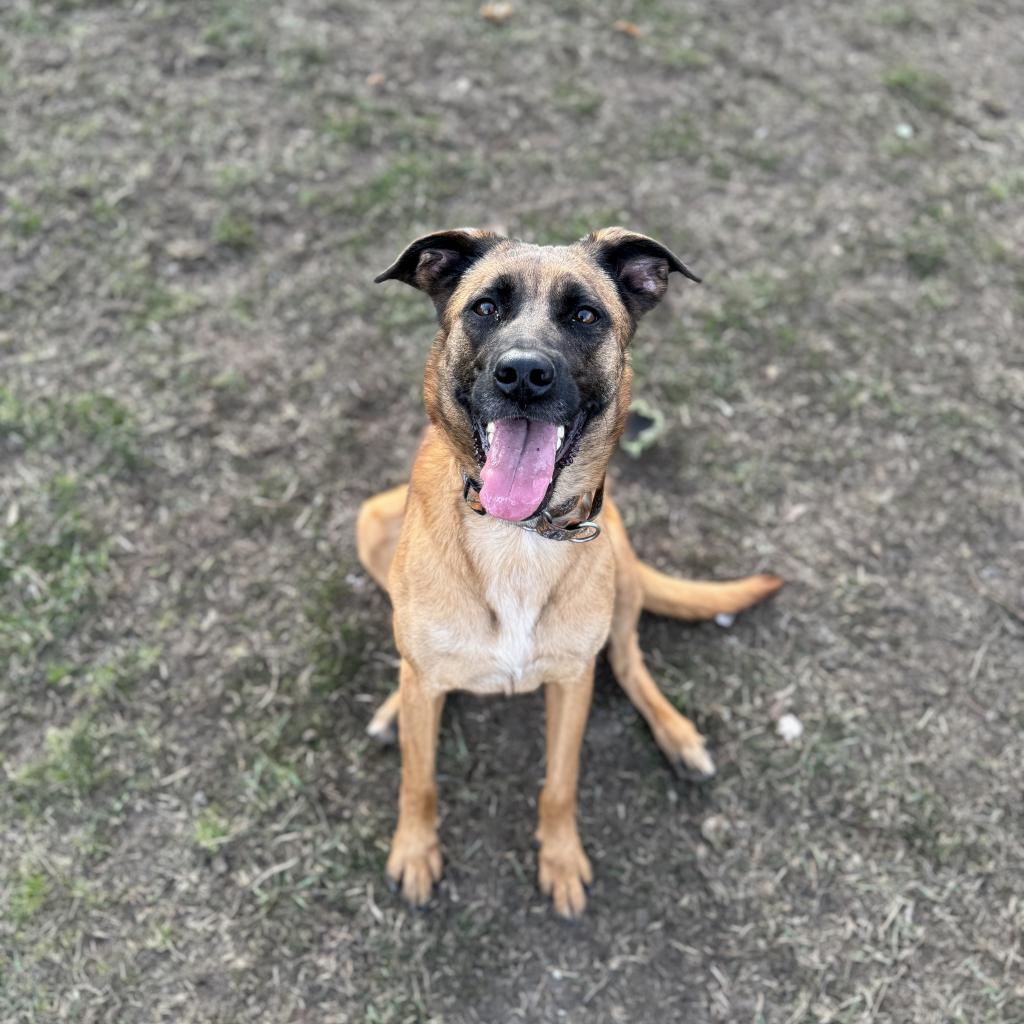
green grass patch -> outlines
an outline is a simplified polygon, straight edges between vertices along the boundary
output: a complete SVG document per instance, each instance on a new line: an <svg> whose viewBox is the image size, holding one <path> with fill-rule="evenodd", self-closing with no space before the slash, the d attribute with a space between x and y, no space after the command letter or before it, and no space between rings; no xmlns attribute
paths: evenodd
<svg viewBox="0 0 1024 1024"><path fill-rule="evenodd" d="M67 400L50 403L49 426L64 438L68 436L84 440L104 453L104 464L108 467L130 470L138 469L142 463L140 430L133 413L122 403L111 396L103 394L84 394Z"/></svg>
<svg viewBox="0 0 1024 1024"><path fill-rule="evenodd" d="M922 280L936 276L947 270L950 265L950 250L946 237L931 233L924 233L911 236L904 240L903 259L912 276Z"/></svg>
<svg viewBox="0 0 1024 1024"><path fill-rule="evenodd" d="M1017 200L1024 196L1024 171L1016 170L1008 173L1004 176L995 179L988 183L988 194L999 203L1003 203Z"/></svg>
<svg viewBox="0 0 1024 1024"><path fill-rule="evenodd" d="M568 245L596 230L628 221L622 210L607 208L585 208L566 217L559 217L541 213L523 214L510 228L513 235L540 245Z"/></svg>
<svg viewBox="0 0 1024 1024"><path fill-rule="evenodd" d="M100 467L116 471L133 471L142 467L141 432L133 412L115 397L100 393L84 393L76 395L38 399L30 404L8 389L0 388L0 443L6 438L49 450L58 449L65 454L83 446L98 454Z"/></svg>
<svg viewBox="0 0 1024 1024"><path fill-rule="evenodd" d="M77 485L72 478L60 476L51 481L44 499L19 511L18 519L0 533L0 661L7 666L8 678L18 678L22 673L35 674L50 647L66 638L97 599L99 579L107 570L108 545L78 511L76 500Z"/></svg>
<svg viewBox="0 0 1024 1024"><path fill-rule="evenodd" d="M877 11L872 20L886 28L907 32L928 27L928 23L919 12L908 5L892 5L883 7Z"/></svg>
<svg viewBox="0 0 1024 1024"><path fill-rule="evenodd" d="M346 238L349 246L372 240L385 223L401 224L413 219L421 221L438 217L438 205L464 191L478 168L471 158L446 151L414 152L399 155L370 178L347 190L317 188L300 192L299 201L303 206L318 209L360 225L359 230Z"/></svg>
<svg viewBox="0 0 1024 1024"><path fill-rule="evenodd" d="M711 64L711 57L689 46L682 45L670 39L664 39L659 36L656 42L656 52L659 63L671 68L682 71L693 71L705 69Z"/></svg>
<svg viewBox="0 0 1024 1024"><path fill-rule="evenodd" d="M353 211L371 213L383 207L400 202L402 198L428 180L435 171L434 162L423 156L414 154L397 159L367 182L353 190L350 203Z"/></svg>
<svg viewBox="0 0 1024 1024"><path fill-rule="evenodd" d="M109 297L130 304L129 324L137 329L142 329L158 324L167 323L198 309L204 304L204 300L195 293L181 287L165 285L150 268L148 260L140 260L129 264L113 275L109 287Z"/></svg>
<svg viewBox="0 0 1024 1024"><path fill-rule="evenodd" d="M351 112L341 115L332 115L325 117L320 127L321 132L331 140L359 150L367 150L373 145L377 134L379 121L375 115L366 109L357 108Z"/></svg>
<svg viewBox="0 0 1024 1024"><path fill-rule="evenodd" d="M41 231L43 222L42 216L39 212L13 199L7 205L7 212L6 221L12 233L19 238L26 239L33 237Z"/></svg>
<svg viewBox="0 0 1024 1024"><path fill-rule="evenodd" d="M251 0L223 0L215 6L213 15L202 30L200 39L207 46L223 52L227 56L247 56L254 57L264 55L267 49L269 36L264 26L260 23L258 15L265 5Z"/></svg>
<svg viewBox="0 0 1024 1024"><path fill-rule="evenodd" d="M209 806L201 812L194 823L193 838L196 845L208 852L215 852L230 839L230 823L219 811Z"/></svg>
<svg viewBox="0 0 1024 1024"><path fill-rule="evenodd" d="M107 776L102 766L102 747L98 726L87 713L76 718L65 728L52 727L47 732L42 751L15 774L13 780L16 794L39 806L48 805L68 796L77 801L90 796Z"/></svg>
<svg viewBox="0 0 1024 1024"><path fill-rule="evenodd" d="M13 392L8 389L0 387L0 440L9 435L21 435L25 433L30 421L28 408Z"/></svg>
<svg viewBox="0 0 1024 1024"><path fill-rule="evenodd" d="M17 927L25 924L42 908L50 891L49 877L41 871L21 869L16 877L9 881L9 914L11 922Z"/></svg>
<svg viewBox="0 0 1024 1024"><path fill-rule="evenodd" d="M252 249L255 245L257 236L255 227L250 218L243 213L236 211L229 211L224 214L214 223L212 231L213 240L216 244L239 254Z"/></svg>
<svg viewBox="0 0 1024 1024"><path fill-rule="evenodd" d="M590 118L597 114L604 102L602 94L581 81L576 76L558 81L552 90L551 101L555 108L581 118Z"/></svg>
<svg viewBox="0 0 1024 1024"><path fill-rule="evenodd" d="M396 153L405 153L440 144L441 119L435 114L422 114L399 108L394 108L380 102L357 98L349 107L326 115L319 124L320 134L330 143L358 151L366 151L379 146Z"/></svg>
<svg viewBox="0 0 1024 1024"><path fill-rule="evenodd" d="M247 801L264 810L274 807L283 799L291 799L302 787L302 779L294 767L262 752L258 752L243 777L243 786ZM285 733L288 725L287 716L282 716L276 728L272 727L269 747L274 748Z"/></svg>
<svg viewBox="0 0 1024 1024"><path fill-rule="evenodd" d="M697 159L704 151L704 143L691 118L687 115L681 115L661 122L653 127L648 135L647 144L649 156L654 160L661 160L673 158Z"/></svg>
<svg viewBox="0 0 1024 1024"><path fill-rule="evenodd" d="M929 113L947 116L951 113L953 90L949 82L941 74L907 65L893 69L885 75L883 82L888 91L895 96L908 102L920 110Z"/></svg>
<svg viewBox="0 0 1024 1024"><path fill-rule="evenodd" d="M367 639L362 623L345 616L345 608L351 606L353 598L351 588L340 571L320 582L306 611L307 618L314 632L311 660L314 667L313 683L315 691L322 693L332 691L352 680L363 666L366 658Z"/></svg>
<svg viewBox="0 0 1024 1024"><path fill-rule="evenodd" d="M213 185L218 192L223 195L230 195L245 189L260 181L262 176L260 169L254 165L242 163L232 163L219 166L213 174Z"/></svg>
<svg viewBox="0 0 1024 1024"><path fill-rule="evenodd" d="M162 654L162 649L159 645L141 644L91 666L83 674L84 691L93 703L107 700L113 697L123 697L131 692L139 683L152 676L158 665ZM70 673L65 672L61 679L66 679Z"/></svg>

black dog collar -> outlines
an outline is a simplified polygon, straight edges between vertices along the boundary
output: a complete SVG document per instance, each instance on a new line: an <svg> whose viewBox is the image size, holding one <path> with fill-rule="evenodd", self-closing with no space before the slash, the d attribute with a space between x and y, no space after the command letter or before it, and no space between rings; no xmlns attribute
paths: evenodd
<svg viewBox="0 0 1024 1024"><path fill-rule="evenodd" d="M603 505L603 480L595 491L571 497L554 508L546 507L530 518L512 524L547 539L583 543L593 540L600 534L601 528L595 521ZM487 514L479 499L481 483L463 471L463 499L479 516Z"/></svg>

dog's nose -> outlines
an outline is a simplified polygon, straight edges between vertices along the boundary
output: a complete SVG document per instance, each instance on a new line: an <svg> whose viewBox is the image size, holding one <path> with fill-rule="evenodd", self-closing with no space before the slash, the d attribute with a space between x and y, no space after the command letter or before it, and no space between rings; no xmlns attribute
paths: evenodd
<svg viewBox="0 0 1024 1024"><path fill-rule="evenodd" d="M494 369L494 378L498 388L505 395L521 402L529 402L540 398L550 390L555 380L556 373L554 362L540 351L513 348L508 350L499 357Z"/></svg>

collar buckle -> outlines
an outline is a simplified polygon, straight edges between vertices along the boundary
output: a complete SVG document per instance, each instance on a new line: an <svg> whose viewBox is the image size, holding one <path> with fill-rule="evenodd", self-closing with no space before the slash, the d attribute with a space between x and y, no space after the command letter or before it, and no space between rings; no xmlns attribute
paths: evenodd
<svg viewBox="0 0 1024 1024"><path fill-rule="evenodd" d="M532 523L528 522L519 524L522 528L550 540L567 541L574 543L586 543L596 538L601 532L601 527L590 518L577 523L568 523L560 526L545 508Z"/></svg>

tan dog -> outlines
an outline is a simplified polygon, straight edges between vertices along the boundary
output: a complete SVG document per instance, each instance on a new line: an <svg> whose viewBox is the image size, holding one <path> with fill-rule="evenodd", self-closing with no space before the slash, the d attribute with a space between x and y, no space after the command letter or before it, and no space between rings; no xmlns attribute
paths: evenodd
<svg viewBox="0 0 1024 1024"><path fill-rule="evenodd" d="M378 280L397 279L423 290L435 301L440 325L427 363L424 391L430 425L414 462L410 483L367 500L360 512L357 531L360 560L393 602L395 640L401 656L400 686L375 715L369 732L384 739L399 725L402 767L398 821L386 872L412 905L425 904L442 873L434 763L444 696L456 688L482 694L525 694L545 683L547 768L539 803L539 884L561 916L581 914L592 871L578 834L575 810L579 754L590 704L595 658L607 641L612 669L669 760L704 778L715 772L702 735L664 697L645 667L636 632L641 609L690 621L736 612L776 592L783 581L765 574L727 583L676 581L639 562L630 545L620 515L603 491L606 467L624 427L630 404L631 373L628 349L638 318L662 298L671 271L698 280L664 245L620 228L608 228L566 247L539 247L474 229L439 232L414 241Z"/></svg>

